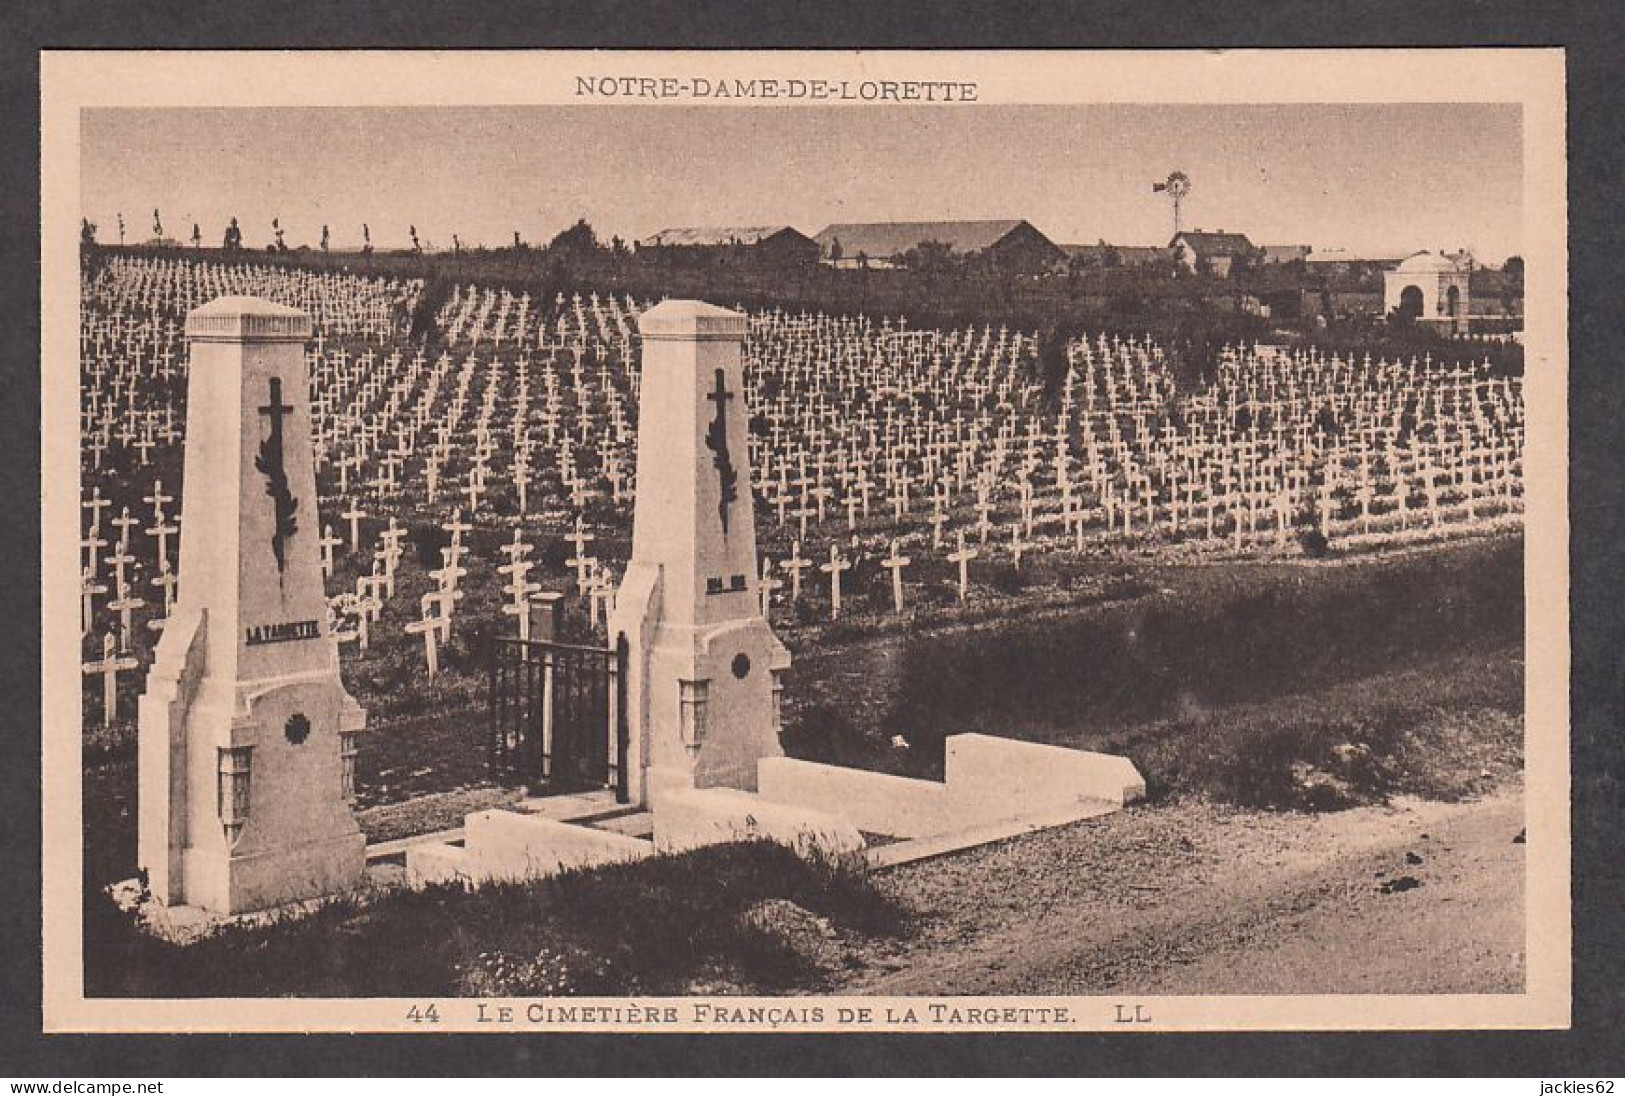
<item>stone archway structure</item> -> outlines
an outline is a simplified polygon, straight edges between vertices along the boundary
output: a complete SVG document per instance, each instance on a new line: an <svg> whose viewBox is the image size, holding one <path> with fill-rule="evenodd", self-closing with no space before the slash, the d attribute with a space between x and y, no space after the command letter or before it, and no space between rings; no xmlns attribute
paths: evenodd
<svg viewBox="0 0 1625 1096"><path fill-rule="evenodd" d="M1470 299L1469 272L1453 259L1429 252L1421 252L1408 258L1384 275L1384 310L1388 313L1408 307L1413 312L1419 295L1420 311L1415 318L1420 322L1433 323L1455 330L1465 330L1467 323L1467 303Z"/></svg>

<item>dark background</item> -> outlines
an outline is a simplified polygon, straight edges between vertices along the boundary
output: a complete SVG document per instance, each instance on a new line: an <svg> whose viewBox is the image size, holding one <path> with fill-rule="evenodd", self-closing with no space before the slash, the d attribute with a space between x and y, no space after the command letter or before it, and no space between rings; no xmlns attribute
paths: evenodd
<svg viewBox="0 0 1625 1096"><path fill-rule="evenodd" d="M9 3L0 27L0 95L5 156L0 159L0 241L6 260L0 300L5 396L0 402L0 488L7 514L0 610L10 641L0 659L0 692L8 711L0 776L0 987L0 1073L20 1077L240 1075L673 1074L1491 1075L1560 1079L1625 1073L1620 1034L1625 927L1619 835L1625 695L1620 489L1622 385L1620 300L1621 56L1625 56L1625 7L1611 0L1536 3L1283 0L1104 0L1087 4L668 3L439 3L435 0L275 5L190 0L184 3ZM1571 515L1574 971L1574 1029L1570 1032L1394 1034L875 1036L41 1036L38 571L38 53L41 48L662 48L1169 48L1465 46L1566 46L1569 77Z"/></svg>

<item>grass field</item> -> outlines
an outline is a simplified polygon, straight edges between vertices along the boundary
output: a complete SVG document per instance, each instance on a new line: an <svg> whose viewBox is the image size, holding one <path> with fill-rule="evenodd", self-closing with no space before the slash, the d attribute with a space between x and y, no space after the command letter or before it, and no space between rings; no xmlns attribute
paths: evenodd
<svg viewBox="0 0 1625 1096"><path fill-rule="evenodd" d="M311 914L258 926L229 925L184 946L146 934L101 891L86 894L86 971L88 996L481 996L678 994L715 981L767 992L805 984L813 970L791 940L797 931L817 936L836 928L872 936L896 936L905 928L904 912L852 863L805 860L784 846L751 841L566 874L535 883L490 885L472 893L450 885L329 902Z"/></svg>
<svg viewBox="0 0 1625 1096"><path fill-rule="evenodd" d="M1428 712L1482 707L1518 715L1522 705L1522 549L1517 538L1503 538L1329 564L1298 562L1143 567L1115 594L1097 595L963 626L894 634L798 655L798 687L787 703L786 748L798 756L922 776L940 775L943 737L970 731L1128 753L1142 768L1153 795L1193 790L1245 801L1249 797L1210 766L1180 763L1216 748L1202 739L1230 726L1228 747L1292 766L1298 759L1289 743L1265 744L1292 711L1327 728L1370 711L1381 726L1411 725ZM1399 749L1391 731L1373 731L1374 749ZM1389 692L1359 684L1390 679ZM1171 745L1143 747L1158 734ZM910 748L890 744L901 733Z"/></svg>

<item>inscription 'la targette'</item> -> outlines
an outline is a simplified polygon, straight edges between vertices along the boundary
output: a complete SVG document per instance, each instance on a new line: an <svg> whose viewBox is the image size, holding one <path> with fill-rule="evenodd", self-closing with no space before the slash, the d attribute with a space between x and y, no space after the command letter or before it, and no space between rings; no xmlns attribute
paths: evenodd
<svg viewBox="0 0 1625 1096"><path fill-rule="evenodd" d="M250 646L320 638L320 632L316 619L296 622L251 626L246 627L246 644Z"/></svg>

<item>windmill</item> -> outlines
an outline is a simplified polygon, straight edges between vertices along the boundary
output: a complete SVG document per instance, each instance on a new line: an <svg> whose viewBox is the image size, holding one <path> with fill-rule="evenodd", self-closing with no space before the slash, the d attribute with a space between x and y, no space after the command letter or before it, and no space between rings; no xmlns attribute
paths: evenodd
<svg viewBox="0 0 1625 1096"><path fill-rule="evenodd" d="M1173 208L1174 236L1178 235L1183 227L1181 217L1183 200L1188 194L1191 187L1190 179L1184 172L1176 170L1170 174L1164 182L1153 184L1153 193L1167 193L1171 199Z"/></svg>

